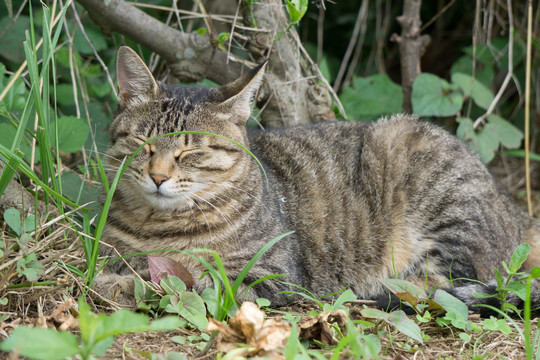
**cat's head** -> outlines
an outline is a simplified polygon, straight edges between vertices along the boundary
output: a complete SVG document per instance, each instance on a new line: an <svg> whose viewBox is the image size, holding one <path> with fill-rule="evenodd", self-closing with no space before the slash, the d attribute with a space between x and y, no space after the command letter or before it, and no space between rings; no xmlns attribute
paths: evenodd
<svg viewBox="0 0 540 360"><path fill-rule="evenodd" d="M141 144L153 138L160 137L145 146L132 161L119 187L122 196L133 196L158 209L179 209L192 206L194 202L206 201L233 184L245 174L250 159L248 154L237 145L220 137L197 134L187 134L159 137L165 134L183 131L193 131L217 134L247 146L245 125L251 113L251 102L262 80L265 64L260 65L233 82L218 88L187 86L170 86L158 84L145 64L133 50L124 46L119 49L117 60L117 70L119 111L110 128L110 144L108 152L111 165L117 165L122 158L131 156Z"/></svg>

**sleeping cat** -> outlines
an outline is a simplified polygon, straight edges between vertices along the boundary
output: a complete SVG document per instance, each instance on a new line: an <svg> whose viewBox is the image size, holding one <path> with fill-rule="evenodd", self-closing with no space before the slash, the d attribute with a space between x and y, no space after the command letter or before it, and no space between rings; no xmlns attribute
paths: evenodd
<svg viewBox="0 0 540 360"><path fill-rule="evenodd" d="M111 142L108 153L113 168L148 140L170 132L199 131L221 135L248 147L261 162L268 179L268 184L260 167L248 153L232 142L217 136L190 134L161 137L144 146L131 162L114 195L103 239L123 255L150 250L208 248L220 254L230 277L234 279L259 249L275 237L290 231L295 231L271 247L255 265L244 281L246 285L269 274L284 274L286 282L299 285L321 296L349 287L361 298L376 298L386 292L378 279L394 277L402 278L431 289L451 278L467 278L488 281L494 278L493 267L509 260L513 251L520 243L527 242L531 245L531 255L523 268L531 269L540 255L540 224L524 214L501 188L478 158L465 144L445 131L408 115L397 115L371 123L333 122L251 133L246 130L252 99L262 80L265 64L260 65L230 84L218 88L159 85L142 60L129 47L120 47L117 64L119 111L110 129ZM282 291L291 289L278 281L265 281L249 290L248 299L263 297L278 305L288 302ZM196 260L176 252L169 252L164 255L177 260L193 274L195 290L200 291L213 285L209 276L200 277L206 269ZM133 274L122 260L110 265L100 283L127 289ZM455 289L454 293L470 304L476 301L470 294L481 289L479 284ZM127 258L127 262L137 271L147 275L146 256ZM116 253L103 246L107 254Z"/></svg>

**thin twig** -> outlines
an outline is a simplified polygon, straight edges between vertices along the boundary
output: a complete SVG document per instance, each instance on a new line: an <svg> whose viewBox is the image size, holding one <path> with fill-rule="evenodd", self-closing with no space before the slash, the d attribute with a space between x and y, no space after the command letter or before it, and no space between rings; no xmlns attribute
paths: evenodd
<svg viewBox="0 0 540 360"><path fill-rule="evenodd" d="M360 7L356 19L351 38L347 47L345 54L343 58L333 87L334 91L338 92L341 86L342 80L344 75L355 45L357 43L357 39L360 31L362 21L362 16L364 11L365 11L364 7L365 1Z"/></svg>
<svg viewBox="0 0 540 360"><path fill-rule="evenodd" d="M425 24L420 28L420 32L422 32L433 23L451 7L456 1L457 0L451 0L448 4L443 7L443 8Z"/></svg>
<svg viewBox="0 0 540 360"><path fill-rule="evenodd" d="M72 8L74 17L82 33L88 44L92 50L94 55L100 64L106 75L114 95L117 96L117 92L114 83L110 74L107 67L101 58L93 45L92 41L89 38L82 24L76 9L74 3L70 3Z"/></svg>
<svg viewBox="0 0 540 360"><path fill-rule="evenodd" d="M514 44L513 35L514 30L512 8L511 0L507 0L508 14L509 23L508 30L509 37L508 46L508 71L506 76L501 86L494 99L487 110L486 113L479 117L474 123L473 127L476 129L486 120L489 115L491 115L502 96L508 84L512 78L513 74L513 42Z"/></svg>
<svg viewBox="0 0 540 360"><path fill-rule="evenodd" d="M532 0L528 0L527 33L527 45L526 64L525 87L525 160L526 191L528 212L531 217L533 215L533 211L531 199L531 190L530 167L529 151L530 147L530 131L529 127L530 121L530 98L531 76L531 64L532 42L532 24L533 20L532 5Z"/></svg>

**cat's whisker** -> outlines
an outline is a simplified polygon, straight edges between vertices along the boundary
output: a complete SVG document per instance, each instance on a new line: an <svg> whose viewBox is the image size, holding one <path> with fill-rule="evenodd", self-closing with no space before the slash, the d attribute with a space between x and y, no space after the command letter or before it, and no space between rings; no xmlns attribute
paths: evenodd
<svg viewBox="0 0 540 360"><path fill-rule="evenodd" d="M214 197L218 199L226 204L232 208L241 216L243 215L241 211L240 211L229 202L227 201L223 198L219 196L214 194L210 194L209 192L205 191L200 191L206 194L209 194Z"/></svg>
<svg viewBox="0 0 540 360"><path fill-rule="evenodd" d="M193 202L193 203L199 210L202 214L205 219L208 229L208 230L210 234L212 233L210 224L206 215L199 205L194 201Z"/></svg>
<svg viewBox="0 0 540 360"><path fill-rule="evenodd" d="M270 213L270 211L267 207L265 203L258 197L243 189L230 183L227 183L227 186L239 191L248 196L252 199L260 204L267 213Z"/></svg>
<svg viewBox="0 0 540 360"><path fill-rule="evenodd" d="M234 230L229 218L225 215L215 206L210 202L201 197L196 194L193 194L193 196L194 196L202 201L203 201L209 205L216 210L216 211L225 221L229 226L232 231Z"/></svg>

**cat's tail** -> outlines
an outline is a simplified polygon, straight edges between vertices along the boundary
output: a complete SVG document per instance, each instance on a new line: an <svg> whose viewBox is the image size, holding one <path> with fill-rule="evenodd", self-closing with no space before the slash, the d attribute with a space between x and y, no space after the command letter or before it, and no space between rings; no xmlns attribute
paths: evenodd
<svg viewBox="0 0 540 360"><path fill-rule="evenodd" d="M485 317L494 314L493 310L483 305L488 305L501 310L502 301L500 296L487 297L482 297L474 296L475 293L482 293L492 295L499 295L497 279L493 279L486 284L474 283L470 283L447 290L447 291L467 304L470 310ZM536 219L530 219L530 223L525 235L526 242L530 245L530 252L521 269L520 270L528 274L531 272L534 267L540 266L540 222ZM540 279L532 279L531 284L531 307L537 315L540 313ZM515 292L509 291L505 301L519 309L523 309L524 303L525 287L518 289L517 287ZM506 277L502 280L506 281Z"/></svg>

